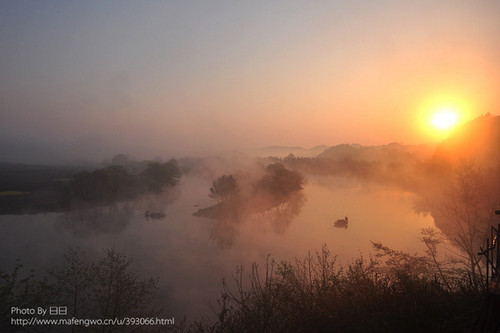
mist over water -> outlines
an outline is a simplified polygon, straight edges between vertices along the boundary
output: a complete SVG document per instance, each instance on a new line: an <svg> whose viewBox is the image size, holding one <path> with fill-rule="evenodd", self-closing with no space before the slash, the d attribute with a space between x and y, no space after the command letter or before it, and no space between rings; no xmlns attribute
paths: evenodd
<svg viewBox="0 0 500 333"><path fill-rule="evenodd" d="M403 256L428 254L426 246L422 241L422 229L432 227L443 243L436 258L441 259L452 253L469 256L474 259L491 225L497 223L493 212L497 203L500 183L496 156L480 159L486 155L480 151L466 160L454 152L456 138L451 137L433 153L429 147L392 144L381 146L340 145L326 149L316 157L285 155L279 157L257 158L237 153L200 158L187 158L176 161L135 161L122 154L116 155L108 166L94 171L76 174L64 189L71 199L54 206L58 212L44 213L43 207L52 201L32 201L41 213L28 215L0 215L0 271L11 271L18 257L26 270L33 269L42 277L49 268L66 265L63 256L69 247L81 250L90 261L100 258L106 249L113 249L133 259L131 269L137 276L159 278L158 288L152 299L153 305L162 308L167 315L190 320L203 317L214 318L213 306L221 295L222 278L230 284L238 267L244 267L243 276L251 272L253 262L264 268L268 257L295 263L325 246L344 268L362 255L365 260L376 254L373 243L381 244ZM500 118L487 116L473 123L474 133L490 133L482 137L486 151L497 151ZM457 241L457 236L464 238L461 230L471 230L471 246ZM33 168L31 172L59 179L59 174ZM403 260L400 264L413 270L412 263ZM471 272L481 264L472 262ZM3 172L13 172L8 166ZM17 178L23 178L21 173L15 173ZM490 126L496 130L485 131Z"/></svg>
<svg viewBox="0 0 500 333"><path fill-rule="evenodd" d="M500 194L500 125L498 89L500 85L499 1L386 1L374 3L350 1L113 1L68 1L3 1L0 5L0 248L0 332L17 331L10 319L10 307L38 307L58 302L68 306L68 316L102 318L167 316L197 326L194 331L245 332L401 332L468 331L490 282L499 276L478 251L496 237L491 232L497 225ZM458 121L452 126L432 126L432 119L446 111ZM221 297L220 311L211 311ZM183 327L163 327L167 330L183 331ZM194 322L205 315L212 320ZM96 331L117 330L101 326ZM71 331L87 330L73 325Z"/></svg>
<svg viewBox="0 0 500 333"><path fill-rule="evenodd" d="M263 264L267 256L288 260L303 257L325 244L341 263L348 263L361 253L366 255L371 252L371 241L380 242L387 246L413 252L424 249L418 240L420 229L433 225L433 218L413 212L415 194L375 184L369 185L352 179L337 177L309 178L300 196L292 203L288 202L262 213L247 215L238 220L217 220L192 216L199 208L210 207L215 201L207 196L213 178L187 174L178 186L163 194L146 196L132 202L71 212L28 215L0 215L2 241L0 247L0 261L4 269L12 265L15 258L20 258L26 267L33 268L41 272L62 262L63 253L68 246L79 248L90 257L98 256L104 248L114 248L134 258L133 269L145 276L156 276L160 278L159 289L154 301L165 308L166 312L181 318L186 315L190 318L213 315L209 306L219 297L222 277L230 280L237 266L242 265L249 268L252 262ZM145 210L165 212L165 219L145 219ZM346 215L349 219L348 229L334 227L334 222Z"/></svg>
<svg viewBox="0 0 500 333"><path fill-rule="evenodd" d="M497 155L500 132L500 117L484 116L471 123L471 136L484 142L482 150L470 149L476 153L465 158L459 153L468 150L461 132L445 141L435 150L427 146L407 146L395 143L381 146L341 145L328 148L315 157L288 155L263 158L239 153L175 160L136 161L122 154L116 155L104 168L71 174L71 170L30 167L23 172L19 166L4 166L3 174L23 180L26 172L34 179L58 179L54 189L41 181L39 188L20 182L20 186L32 186L33 195L26 194L30 188L3 192L7 199L0 208L5 212L9 202L17 205L10 215L0 215L0 271L11 273L19 258L25 272L35 268L37 276L42 277L51 267L68 267L64 257L69 247L80 250L90 262L97 262L109 248L134 260L129 270L141 278L158 278L157 288L150 303L167 315L192 320L203 317L215 319L213 309L221 295L222 279L231 284L239 267L243 267L242 277L248 277L255 263L264 270L268 258L294 263L325 248L336 258L335 264L347 267L359 258L381 260L390 271L390 263L378 255L386 249L394 255L395 268L418 272L422 267L418 263L431 249L422 240L427 234L440 244L439 253L432 251L433 259L454 261L451 255L469 258L470 281L479 282L481 263L477 257L477 249L482 246L491 226L498 223L493 212L497 207L500 182ZM427 269L428 277L437 272Z"/></svg>

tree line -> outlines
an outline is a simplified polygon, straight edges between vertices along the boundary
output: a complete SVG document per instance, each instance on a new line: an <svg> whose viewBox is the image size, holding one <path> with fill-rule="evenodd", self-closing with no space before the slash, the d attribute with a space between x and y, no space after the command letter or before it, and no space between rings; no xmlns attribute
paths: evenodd
<svg viewBox="0 0 500 333"><path fill-rule="evenodd" d="M71 200L81 201L91 203L110 203L122 200L128 200L133 199L139 195L144 193L159 192L166 188L171 187L177 184L181 176L181 172L176 160L172 159L164 163L154 161L148 162L144 170L138 173L131 173L125 166L119 165L113 165L89 172L89 171L80 172L74 176L68 187L68 193Z"/></svg>
<svg viewBox="0 0 500 333"><path fill-rule="evenodd" d="M245 193L250 193L250 196L256 196L264 194L269 194L278 201L286 200L291 193L302 190L305 179L300 173L292 170L286 169L284 165L280 163L272 163L265 167L265 175L253 182L250 189L246 189ZM234 176L230 175L223 175L213 181L209 196L215 199L219 202L223 202L237 197L241 192L240 186Z"/></svg>
<svg viewBox="0 0 500 333"><path fill-rule="evenodd" d="M164 163L158 160L152 161L136 161L128 159L125 155L121 154L114 157L110 164L104 167L92 170L80 171L75 167L35 167L13 166L0 168L0 174L4 177L0 189L0 214L16 214L71 210L76 207L92 205L107 205L122 201L131 200L143 194L150 193L157 193L174 186L178 183L182 175L178 162L174 158Z"/></svg>

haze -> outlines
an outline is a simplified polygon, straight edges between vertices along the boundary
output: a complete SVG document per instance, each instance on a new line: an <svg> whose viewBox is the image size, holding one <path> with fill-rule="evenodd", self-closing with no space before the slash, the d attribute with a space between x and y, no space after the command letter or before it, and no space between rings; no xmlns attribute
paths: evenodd
<svg viewBox="0 0 500 333"><path fill-rule="evenodd" d="M492 1L379 1L375 2L327 1L312 2L224 1L157 2L149 1L46 1L42 2L2 1L0 7L0 160L22 162L68 161L76 159L99 160L119 152L145 156L175 156L205 152L276 145L313 147L322 144L355 143L374 145L397 141L408 144L437 142L436 136L422 129L421 120L431 103L458 104L467 119L498 109L495 93L500 83L500 19L500 3Z"/></svg>

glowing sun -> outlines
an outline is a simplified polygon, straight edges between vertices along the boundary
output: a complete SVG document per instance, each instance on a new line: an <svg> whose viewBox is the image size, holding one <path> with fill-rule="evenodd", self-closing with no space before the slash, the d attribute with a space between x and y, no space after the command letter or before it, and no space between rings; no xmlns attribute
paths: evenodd
<svg viewBox="0 0 500 333"><path fill-rule="evenodd" d="M457 112L451 109L444 109L436 112L433 116L431 122L433 126L441 130L447 130L452 128L456 125L458 117Z"/></svg>

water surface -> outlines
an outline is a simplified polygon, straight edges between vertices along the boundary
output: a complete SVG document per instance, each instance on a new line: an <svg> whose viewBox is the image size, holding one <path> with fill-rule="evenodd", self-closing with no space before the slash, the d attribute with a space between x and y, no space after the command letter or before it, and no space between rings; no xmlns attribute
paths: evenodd
<svg viewBox="0 0 500 333"><path fill-rule="evenodd" d="M159 276L160 288L155 301L163 306L166 312L179 318L186 315L190 318L211 315L210 301L213 305L220 294L222 277L230 279L238 265L248 266L253 262L264 263L268 253L278 259L301 258L325 244L341 263L347 263L361 254L368 255L371 251L371 240L393 248L412 252L423 251L423 246L418 240L420 229L434 224L431 217L416 214L412 208L414 194L378 185L364 185L343 179L309 179L300 198L293 207L284 205L267 214L254 214L238 221L218 221L192 216L198 209L215 203L207 196L210 183L207 179L189 176L184 178L176 190L161 196L149 196L135 202L66 213L53 213L30 215L12 215L0 216L0 268L9 269L19 257L25 266L41 271L61 263L63 253L68 246L80 248L90 257L99 255L103 249L112 247L134 258L133 268L143 276ZM153 211L164 210L166 219L146 219L143 214L147 210ZM348 228L335 228L334 222L348 216ZM280 219L280 214L288 216Z"/></svg>

